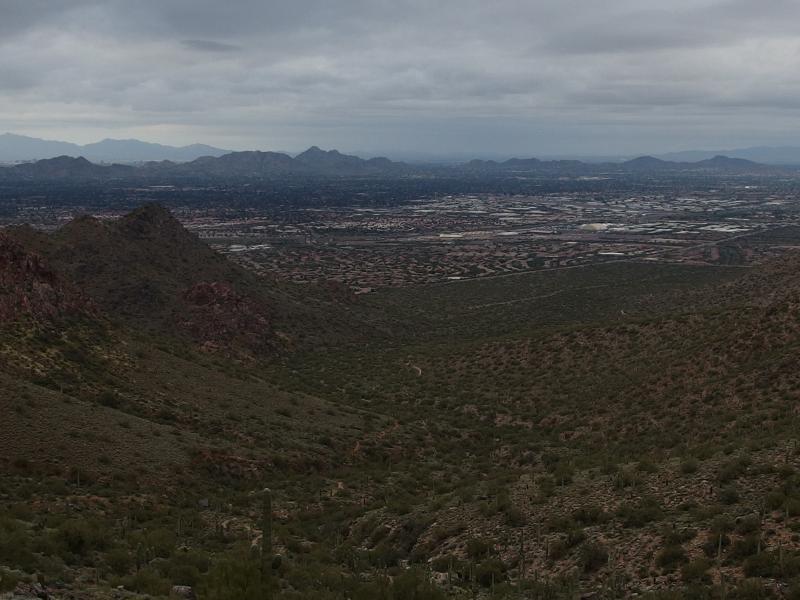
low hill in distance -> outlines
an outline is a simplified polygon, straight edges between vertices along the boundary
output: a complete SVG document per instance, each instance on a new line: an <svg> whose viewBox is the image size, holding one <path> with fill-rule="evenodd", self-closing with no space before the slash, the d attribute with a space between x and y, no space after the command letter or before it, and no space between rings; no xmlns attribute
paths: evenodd
<svg viewBox="0 0 800 600"><path fill-rule="evenodd" d="M733 158L739 158L770 165L800 165L800 147L794 146L756 146L724 150L693 150L670 153L658 156L665 160L680 162L693 162L710 159L719 154Z"/></svg>

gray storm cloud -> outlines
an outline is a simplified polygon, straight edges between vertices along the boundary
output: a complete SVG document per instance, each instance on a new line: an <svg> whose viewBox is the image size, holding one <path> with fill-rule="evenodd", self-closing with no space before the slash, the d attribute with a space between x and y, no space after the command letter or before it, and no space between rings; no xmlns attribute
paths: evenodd
<svg viewBox="0 0 800 600"><path fill-rule="evenodd" d="M525 154L654 152L685 147L757 143L787 143L800 121L800 39L795 32L800 3L781 0L657 0L559 0L478 2L473 0L409 1L358 0L274 2L270 0L209 1L205 0L0 0L0 129L85 142L108 135L135 136L168 143L202 141L229 147L298 149L313 143L351 150L448 152L468 150Z"/></svg>

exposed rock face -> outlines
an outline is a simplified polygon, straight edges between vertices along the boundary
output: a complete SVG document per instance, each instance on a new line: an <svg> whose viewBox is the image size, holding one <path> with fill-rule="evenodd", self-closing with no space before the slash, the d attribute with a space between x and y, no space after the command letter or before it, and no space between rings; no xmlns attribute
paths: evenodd
<svg viewBox="0 0 800 600"><path fill-rule="evenodd" d="M20 318L29 317L39 320L51 320L67 316L94 312L90 302L78 292L65 284L40 256L29 252L0 231L0 323L13 321Z"/></svg>
<svg viewBox="0 0 800 600"><path fill-rule="evenodd" d="M183 296L187 312L176 316L183 329L187 330L200 344L202 348L210 350L236 345L257 352L268 348L273 337L269 316L264 308L245 296L236 292L229 284L217 282L201 282L186 290Z"/></svg>
<svg viewBox="0 0 800 600"><path fill-rule="evenodd" d="M171 595L180 598L187 600L196 600L197 597L192 587L183 585L176 585L171 587Z"/></svg>

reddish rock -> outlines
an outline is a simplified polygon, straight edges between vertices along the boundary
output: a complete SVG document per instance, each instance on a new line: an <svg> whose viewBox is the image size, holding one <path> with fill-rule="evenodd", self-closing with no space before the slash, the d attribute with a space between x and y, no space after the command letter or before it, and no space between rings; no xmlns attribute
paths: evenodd
<svg viewBox="0 0 800 600"><path fill-rule="evenodd" d="M267 349L272 343L274 337L269 316L264 308L249 298L237 292L229 284L218 282L201 282L184 291L183 298L187 311L177 316L177 323L199 342L201 348L211 351L218 349L235 347L257 352Z"/></svg>
<svg viewBox="0 0 800 600"><path fill-rule="evenodd" d="M8 238L4 233L0 232L0 323L13 321L22 318L32 318L36 320L52 320L71 315L93 313L94 309L90 301L76 290L65 284L40 256L25 250L22 246Z"/></svg>

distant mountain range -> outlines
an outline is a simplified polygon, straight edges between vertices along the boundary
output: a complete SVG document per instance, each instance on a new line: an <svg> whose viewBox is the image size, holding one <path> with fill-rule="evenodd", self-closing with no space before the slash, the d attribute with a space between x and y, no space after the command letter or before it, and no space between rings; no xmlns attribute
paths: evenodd
<svg viewBox="0 0 800 600"><path fill-rule="evenodd" d="M487 174L496 173L530 173L576 175L598 175L618 173L672 172L699 173L716 172L720 173L763 174L774 172L781 172L781 168L741 159L718 155L708 159L695 162L684 162L668 161L650 156L644 156L623 162L599 163L591 163L575 160L555 160L545 161L534 158L524 159L513 158L502 162L474 160L459 167L468 171Z"/></svg>
<svg viewBox="0 0 800 600"><path fill-rule="evenodd" d="M372 175L398 175L410 172L414 170L404 163L394 162L384 157L365 159L356 156L343 154L335 150L326 151L314 146L293 158L287 154L276 152L249 151L229 153L219 157L203 157L189 163L165 165L145 165L145 168L157 168L161 171L181 176L198 177L271 177L285 175L320 175L337 176Z"/></svg>
<svg viewBox="0 0 800 600"><path fill-rule="evenodd" d="M249 151L228 153L220 156L204 156L188 162L152 161L133 166L120 164L98 165L82 157L62 156L0 168L0 180L144 180L166 182L182 180L235 179L275 179L289 177L376 177L434 176L481 177L555 176L604 176L616 174L676 173L701 175L709 173L756 175L795 173L794 169L761 164L744 159L718 156L694 162L667 161L651 156L645 156L621 163L590 163L574 160L510 159L502 162L478 160L451 166L415 166L381 157L366 159L332 150L326 151L315 146L294 157L280 152Z"/></svg>
<svg viewBox="0 0 800 600"><path fill-rule="evenodd" d="M220 156L230 151L201 144L197 144L181 147L176 147L146 142L134 139L121 140L109 139L86 145L81 145L60 141L53 141L6 133L0 136L0 161L6 163L54 158L61 156L83 157L93 162L106 163L131 163L168 160L179 162L191 161L202 156Z"/></svg>
<svg viewBox="0 0 800 600"><path fill-rule="evenodd" d="M278 152L249 151L228 153L220 156L204 156L188 162L160 161L145 162L135 166L122 164L100 165L81 157L62 156L0 168L0 179L25 180L52 179L100 180L105 179L144 179L187 178L191 179L248 178L272 178L290 176L343 176L402 175L414 173L414 169L404 163L394 162L382 157L366 159L340 153L336 150L325 151L315 146L294 157Z"/></svg>
<svg viewBox="0 0 800 600"><path fill-rule="evenodd" d="M203 144L196 144L180 147L159 144L133 139L106 139L99 142L83 145L60 141L47 140L10 133L0 134L0 163L12 163L27 162L64 156L82 157L94 163L115 163L132 164L149 162L168 161L179 163L190 162L203 157L220 157L227 154L239 155L244 154ZM721 156L734 159L742 159L761 164L783 166L800 166L800 146L755 146L725 150L691 150L654 155L659 160L677 163L697 163ZM538 162L564 167L570 164L625 164L620 160L610 157L553 157ZM460 153L461 160L454 158L443 160L433 155L411 154L414 163L443 166L457 166L462 163L467 164L469 157L466 153ZM356 163L347 155L325 155L328 168L353 167ZM292 155L287 152L261 152L262 156L251 156L252 160L270 162L270 156L281 162ZM523 159L512 158L504 161L496 160L477 161L486 165L496 164L511 166ZM312 151L306 158L317 159ZM373 163L372 167L378 167L380 163Z"/></svg>
<svg viewBox="0 0 800 600"><path fill-rule="evenodd" d="M695 150L676 152L658 155L658 157L664 160L682 162L693 162L706 160L718 155L724 155L728 157L748 160L771 165L800 165L800 147L790 146L775 147L767 146L758 146L737 149L708 151L700 150Z"/></svg>

